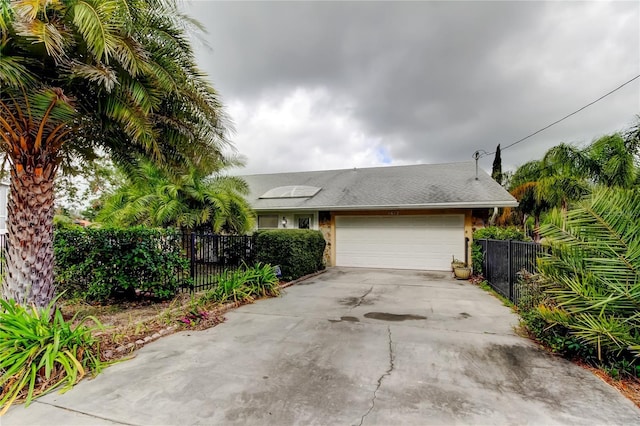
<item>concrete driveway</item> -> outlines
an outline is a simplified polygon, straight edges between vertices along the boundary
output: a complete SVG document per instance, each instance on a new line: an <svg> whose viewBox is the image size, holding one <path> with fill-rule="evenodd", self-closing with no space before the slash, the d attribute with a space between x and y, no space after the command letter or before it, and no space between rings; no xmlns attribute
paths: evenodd
<svg viewBox="0 0 640 426"><path fill-rule="evenodd" d="M452 280L447 273L335 268L286 290L284 297L256 302L228 313L226 322L204 332L182 332L159 340L139 350L135 359L110 367L94 380L86 380L64 395L50 394L36 401L28 408L14 407L0 421L2 426L42 424L96 424L171 425L206 424L342 425L443 424L563 424L637 424L640 420L640 410L611 387L580 367L550 355L514 333L517 317L492 296L468 283Z"/></svg>

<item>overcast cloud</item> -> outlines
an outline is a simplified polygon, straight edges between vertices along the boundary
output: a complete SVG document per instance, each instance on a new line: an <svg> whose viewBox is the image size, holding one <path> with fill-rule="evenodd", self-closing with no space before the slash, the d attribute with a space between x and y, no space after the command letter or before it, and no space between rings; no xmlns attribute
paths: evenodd
<svg viewBox="0 0 640 426"><path fill-rule="evenodd" d="M185 4L186 12L200 21L208 31L195 42L198 61L222 97L236 129L232 139L240 154L246 156L246 167L234 173L245 174L407 164L469 161L476 150L494 151L498 142L505 146L579 108L640 73L640 2L397 2L237 2L195 1ZM530 139L503 152L503 168L512 168L529 160L540 158L548 148L561 142L581 144L632 125L640 111L640 79L575 116ZM494 156L481 159L481 166L489 170Z"/></svg>

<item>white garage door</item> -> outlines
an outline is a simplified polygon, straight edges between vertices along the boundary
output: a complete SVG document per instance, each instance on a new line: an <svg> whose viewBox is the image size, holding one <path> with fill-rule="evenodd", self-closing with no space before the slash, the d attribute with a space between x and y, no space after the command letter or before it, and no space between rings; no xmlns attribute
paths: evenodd
<svg viewBox="0 0 640 426"><path fill-rule="evenodd" d="M457 259L464 259L464 215L436 215L434 216L336 216L336 266L343 266L408 269L435 270L449 270L453 254Z"/></svg>

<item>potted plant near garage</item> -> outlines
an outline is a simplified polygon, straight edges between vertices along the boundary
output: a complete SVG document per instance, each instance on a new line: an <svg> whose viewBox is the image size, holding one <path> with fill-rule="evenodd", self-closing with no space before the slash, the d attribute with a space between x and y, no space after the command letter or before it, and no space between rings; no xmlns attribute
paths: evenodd
<svg viewBox="0 0 640 426"><path fill-rule="evenodd" d="M459 260L454 257L451 264L452 270L456 279L465 280L470 278L471 272L471 268L466 265L466 263Z"/></svg>
<svg viewBox="0 0 640 426"><path fill-rule="evenodd" d="M458 266L454 268L454 272L455 278L461 280L468 280L471 274L471 268L463 264L462 266Z"/></svg>
<svg viewBox="0 0 640 426"><path fill-rule="evenodd" d="M455 256L452 256L451 269L453 273L458 266L458 268L465 267L465 262L455 258Z"/></svg>

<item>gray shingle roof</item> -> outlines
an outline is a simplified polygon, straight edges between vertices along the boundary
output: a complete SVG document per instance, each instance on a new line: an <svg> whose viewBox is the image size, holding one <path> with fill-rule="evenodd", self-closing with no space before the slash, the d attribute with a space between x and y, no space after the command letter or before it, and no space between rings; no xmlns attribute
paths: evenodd
<svg viewBox="0 0 640 426"><path fill-rule="evenodd" d="M448 164L416 165L337 170L267 174L243 176L249 185L251 193L248 199L255 210L299 209L304 210L336 210L384 208L483 208L517 206L517 201L485 172L479 168L477 181L474 161ZM315 196L308 198L300 198L260 199L261 195L274 188L289 185L301 185L314 186L322 188Z"/></svg>

